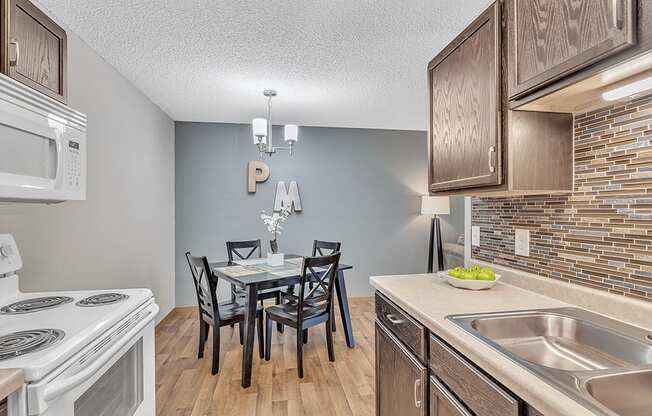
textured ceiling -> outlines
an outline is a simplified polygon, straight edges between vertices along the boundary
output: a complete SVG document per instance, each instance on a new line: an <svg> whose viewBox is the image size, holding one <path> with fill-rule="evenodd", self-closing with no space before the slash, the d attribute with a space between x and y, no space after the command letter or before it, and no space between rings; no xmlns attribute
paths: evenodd
<svg viewBox="0 0 652 416"><path fill-rule="evenodd" d="M427 126L426 71L427 62L458 33L488 4L490 0L265 0L253 1L219 0L39 0L58 20L81 37L175 120L231 122L245 123L265 113L265 100L261 93L266 88L278 89L279 95L274 101L274 122L318 126L358 127L425 130Z"/></svg>

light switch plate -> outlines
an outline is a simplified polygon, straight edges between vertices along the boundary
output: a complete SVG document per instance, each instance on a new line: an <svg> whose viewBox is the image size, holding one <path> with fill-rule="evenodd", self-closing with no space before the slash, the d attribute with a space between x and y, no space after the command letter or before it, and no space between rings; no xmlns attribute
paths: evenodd
<svg viewBox="0 0 652 416"><path fill-rule="evenodd" d="M480 245L480 227L478 226L472 226L472 246L479 247Z"/></svg>
<svg viewBox="0 0 652 416"><path fill-rule="evenodd" d="M528 257L530 254L530 230L526 229L515 229L515 253L516 255Z"/></svg>

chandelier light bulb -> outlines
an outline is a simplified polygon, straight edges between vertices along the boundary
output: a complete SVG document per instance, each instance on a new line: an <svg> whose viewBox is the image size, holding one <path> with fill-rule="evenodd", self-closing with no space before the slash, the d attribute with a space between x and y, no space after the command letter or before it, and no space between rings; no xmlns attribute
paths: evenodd
<svg viewBox="0 0 652 416"><path fill-rule="evenodd" d="M262 143L266 143L267 131L267 120L264 118L256 118L252 120L252 128L254 139L254 144Z"/></svg>
<svg viewBox="0 0 652 416"><path fill-rule="evenodd" d="M298 127L299 126L290 124L291 125L286 125L284 129L284 140L288 143L295 144L298 140Z"/></svg>

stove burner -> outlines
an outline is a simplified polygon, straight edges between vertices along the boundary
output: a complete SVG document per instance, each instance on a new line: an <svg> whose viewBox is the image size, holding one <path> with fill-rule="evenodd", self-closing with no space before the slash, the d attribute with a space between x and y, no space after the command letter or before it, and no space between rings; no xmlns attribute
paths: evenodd
<svg viewBox="0 0 652 416"><path fill-rule="evenodd" d="M50 297L42 297L22 300L9 305L5 306L0 309L0 314L21 314L39 311L56 307L73 301L73 298L64 296L52 296Z"/></svg>
<svg viewBox="0 0 652 416"><path fill-rule="evenodd" d="M62 340L66 334L62 331L57 329L36 329L34 330L20 331L0 336L0 361L13 358L44 349L53 345Z"/></svg>
<svg viewBox="0 0 652 416"><path fill-rule="evenodd" d="M89 307L102 306L117 303L126 300L129 296L124 294L116 293L102 293L100 294L94 295L81 300L75 304L78 306L85 307Z"/></svg>

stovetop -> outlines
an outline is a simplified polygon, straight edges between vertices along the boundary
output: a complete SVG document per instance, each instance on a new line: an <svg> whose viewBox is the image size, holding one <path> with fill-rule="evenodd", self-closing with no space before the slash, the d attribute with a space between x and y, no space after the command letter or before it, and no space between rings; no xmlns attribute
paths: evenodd
<svg viewBox="0 0 652 416"><path fill-rule="evenodd" d="M130 297L126 294L113 292L107 292L94 295L83 299L77 302L76 305L80 307L98 307L115 304L126 300Z"/></svg>
<svg viewBox="0 0 652 416"><path fill-rule="evenodd" d="M47 305L47 307L34 312L24 313L0 313L0 368L23 368L27 382L39 380L103 334L120 321L146 303L153 301L153 293L148 289L93 290L83 291L23 293L18 290L18 276L0 278L0 305L18 309L27 304ZM22 355L13 356L7 351L13 347L23 348Z"/></svg>
<svg viewBox="0 0 652 416"><path fill-rule="evenodd" d="M64 304L72 302L73 298L66 296L46 296L44 297L38 297L30 298L18 301L0 308L0 315L15 314L23 314L41 311L42 310L54 308Z"/></svg>
<svg viewBox="0 0 652 416"><path fill-rule="evenodd" d="M21 331L7 334L0 336L0 361L17 357L42 350L52 346L63 339L65 335L63 331L56 329L36 329L32 330Z"/></svg>

